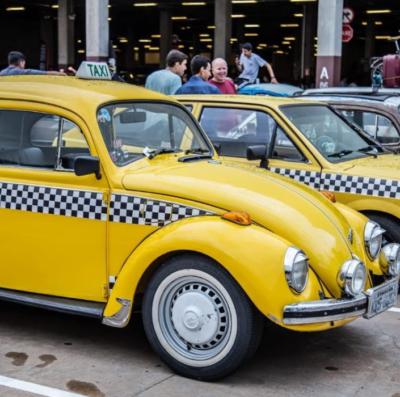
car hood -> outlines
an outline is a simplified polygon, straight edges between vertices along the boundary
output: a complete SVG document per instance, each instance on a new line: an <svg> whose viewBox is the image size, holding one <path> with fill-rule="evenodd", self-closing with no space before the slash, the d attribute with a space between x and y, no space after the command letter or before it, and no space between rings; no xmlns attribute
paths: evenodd
<svg viewBox="0 0 400 397"><path fill-rule="evenodd" d="M346 164L346 173L357 176L362 176L370 178L385 179L395 180L400 181L400 156L393 154L386 155L380 155L376 158L370 157L354 160L341 164Z"/></svg>
<svg viewBox="0 0 400 397"><path fill-rule="evenodd" d="M128 190L151 193L167 196L166 200L170 201L177 197L192 201L191 205L201 208L207 205L214 207L216 213L220 214L226 211L244 211L250 214L252 221L261 225L303 250L310 259L310 264L335 296L341 295L336 280L337 274L342 263L351 258L353 252L361 258L365 257L360 241L357 236L351 246L347 238L350 232L350 226L345 218L330 201L314 190L300 183L265 170L244 164L218 161L180 162L173 160L144 159L123 177L123 185ZM268 253L266 252L266 266L268 263Z"/></svg>

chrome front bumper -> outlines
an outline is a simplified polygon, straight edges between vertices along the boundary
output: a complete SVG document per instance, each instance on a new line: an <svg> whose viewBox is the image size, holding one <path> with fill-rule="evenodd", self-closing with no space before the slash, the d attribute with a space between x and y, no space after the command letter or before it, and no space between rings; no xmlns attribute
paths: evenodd
<svg viewBox="0 0 400 397"><path fill-rule="evenodd" d="M369 289L365 293L353 298L333 299L329 299L318 301L312 301L293 304L284 307L283 322L286 325L297 325L319 323L337 321L357 317L362 315L366 318L373 317L369 315L370 305L370 297L374 293L388 285L394 283L394 279L390 279L384 283L374 288Z"/></svg>

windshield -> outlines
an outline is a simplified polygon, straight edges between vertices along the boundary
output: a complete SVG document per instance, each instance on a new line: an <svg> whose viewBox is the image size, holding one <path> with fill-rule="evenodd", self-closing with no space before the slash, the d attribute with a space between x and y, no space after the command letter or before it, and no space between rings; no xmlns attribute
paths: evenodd
<svg viewBox="0 0 400 397"><path fill-rule="evenodd" d="M329 162L338 162L358 158L362 158L371 155L376 155L387 152L375 141L370 139L349 122L339 116L328 107L319 105L304 106L282 106L281 110L297 128L316 148Z"/></svg>
<svg viewBox="0 0 400 397"><path fill-rule="evenodd" d="M151 102L153 103L118 103L105 106L99 109L97 113L98 122L103 138L113 162L118 166L124 166L144 156L144 152L161 151L167 153L180 152L194 149L209 152L211 149L198 127L184 110L177 106L169 104Z"/></svg>

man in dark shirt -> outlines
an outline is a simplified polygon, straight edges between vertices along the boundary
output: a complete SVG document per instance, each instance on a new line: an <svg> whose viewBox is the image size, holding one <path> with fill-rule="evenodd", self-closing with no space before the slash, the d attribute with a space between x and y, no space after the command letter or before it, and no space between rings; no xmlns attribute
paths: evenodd
<svg viewBox="0 0 400 397"><path fill-rule="evenodd" d="M55 71L46 71L31 69L25 69L26 57L20 52L14 51L9 53L8 60L9 66L0 72L0 76L24 75L57 75L66 76L66 74L61 72Z"/></svg>
<svg viewBox="0 0 400 397"><path fill-rule="evenodd" d="M221 91L216 87L212 85L207 83L211 75L211 63L209 59L205 57L200 55L196 55L191 62L191 66L192 76L189 81L176 91L176 95L187 94L221 94Z"/></svg>

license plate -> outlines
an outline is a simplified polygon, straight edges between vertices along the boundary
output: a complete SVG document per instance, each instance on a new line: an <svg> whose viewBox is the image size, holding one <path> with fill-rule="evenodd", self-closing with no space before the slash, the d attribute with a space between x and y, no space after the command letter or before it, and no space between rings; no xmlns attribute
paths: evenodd
<svg viewBox="0 0 400 397"><path fill-rule="evenodd" d="M381 285L377 287L369 289L366 293L368 297L368 307L367 311L364 315L365 318L369 319L383 312L392 307L396 304L398 289L399 280L396 277L395 279L388 281Z"/></svg>

